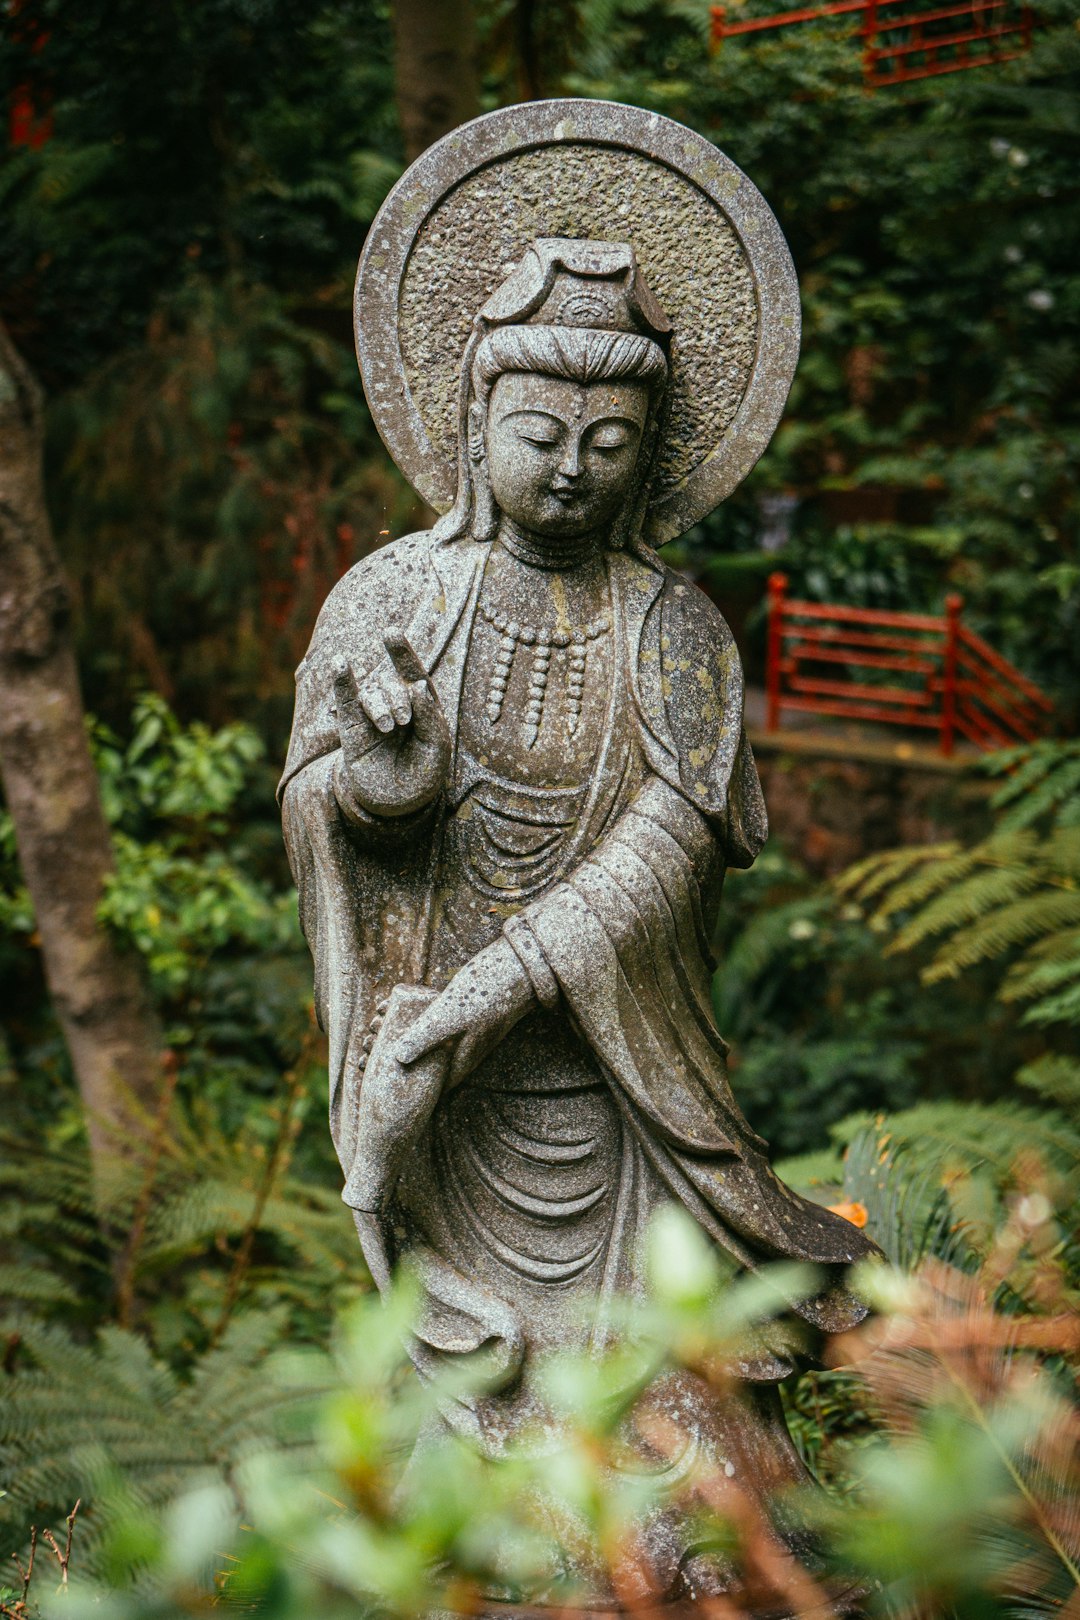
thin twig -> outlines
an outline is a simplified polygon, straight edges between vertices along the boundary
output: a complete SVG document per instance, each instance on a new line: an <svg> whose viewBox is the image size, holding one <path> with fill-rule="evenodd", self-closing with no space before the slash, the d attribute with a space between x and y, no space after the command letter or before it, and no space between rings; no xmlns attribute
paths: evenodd
<svg viewBox="0 0 1080 1620"><path fill-rule="evenodd" d="M64 1562L65 1578L68 1564L70 1560L74 1523L81 1504L81 1498L76 1501L66 1520L67 1532L66 1538Z"/></svg>
<svg viewBox="0 0 1080 1620"><path fill-rule="evenodd" d="M30 1533L30 1548L27 1566L24 1568L17 1554L12 1554L12 1558L19 1570L22 1582L21 1604L25 1607L29 1588L32 1576L38 1536L37 1526L32 1526Z"/></svg>
<svg viewBox="0 0 1080 1620"><path fill-rule="evenodd" d="M51 1529L45 1529L42 1534L56 1557L61 1573L61 1586L66 1587L68 1583L68 1573L71 1551L74 1522L81 1505L81 1499L78 1499L66 1520L67 1531L64 1549L62 1553Z"/></svg>

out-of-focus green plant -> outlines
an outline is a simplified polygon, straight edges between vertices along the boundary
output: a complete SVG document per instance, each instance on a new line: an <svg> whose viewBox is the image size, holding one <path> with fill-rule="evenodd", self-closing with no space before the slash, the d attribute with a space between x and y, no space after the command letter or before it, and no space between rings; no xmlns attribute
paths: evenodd
<svg viewBox="0 0 1080 1620"><path fill-rule="evenodd" d="M1010 1088L1012 1072L1025 1057L1026 1040L1010 1010L987 1001L985 974L928 986L913 995L909 964L888 958L860 908L843 901L782 850L769 846L750 871L728 874L717 932L718 966L712 989L718 1027L732 1045L731 1080L741 1107L780 1157L816 1151L827 1146L829 1128L857 1110L901 1110L924 1098L964 1095L987 1099Z"/></svg>
<svg viewBox="0 0 1080 1620"><path fill-rule="evenodd" d="M847 1454L848 1484L843 1499L815 1491L800 1505L819 1527L823 1561L816 1576L783 1559L770 1520L723 1470L704 1458L673 1486L660 1471L621 1490L611 1483L622 1423L648 1379L665 1366L687 1365L725 1389L724 1352L747 1327L774 1313L783 1295L767 1282L731 1289L688 1217L672 1210L654 1231L651 1296L625 1313L626 1342L599 1362L564 1356L552 1363L549 1389L567 1433L562 1448L523 1448L506 1461L492 1462L450 1436L425 1448L422 1465L402 1471L416 1437L436 1423L439 1399L483 1386L482 1366L443 1387L421 1385L408 1373L401 1343L416 1303L406 1278L387 1306L369 1301L340 1323L332 1358L285 1353L262 1373L286 1429L162 1507L131 1493L103 1455L85 1465L103 1532L72 1560L73 1584L61 1609L45 1598L42 1613L130 1620L202 1614L208 1604L239 1605L281 1620L375 1612L413 1616L437 1607L470 1611L486 1589L520 1600L539 1590L571 1602L574 1588L558 1575L575 1534L604 1549L615 1582L649 1579L629 1532L636 1515L675 1496L697 1517L702 1545L723 1545L744 1573L747 1591L794 1614L829 1613L828 1591L864 1582L866 1607L884 1615L1028 1617L1053 1613L1080 1588L1080 1424L1066 1391L1080 1342L1057 1252L1053 1205L1035 1172L1017 1191L975 1274L927 1260L913 1276L879 1268L861 1277L881 1313L836 1346L878 1433ZM1022 1308L995 1306L1018 1260L1037 1266L1040 1289ZM656 1445L679 1446L677 1424Z"/></svg>
<svg viewBox="0 0 1080 1620"><path fill-rule="evenodd" d="M407 528L416 503L387 462L374 456L374 434L358 386L354 359L343 343L292 312L279 288L191 273L161 306L142 344L115 356L65 395L52 414L52 454L58 462L56 521L84 606L80 655L92 686L110 699L109 718L130 695L116 684L117 669L157 687L177 706L220 723L241 716L275 738L287 727L291 679L322 601L344 571L391 532Z"/></svg>
<svg viewBox="0 0 1080 1620"><path fill-rule="evenodd" d="M838 880L839 891L867 909L871 926L882 933L894 930L887 950L901 953L930 941L940 942L921 976L926 985L958 978L983 962L1008 965L998 994L1005 1003L1024 1003L1023 1022L1060 1035L1059 1045L1022 1067L1016 1079L1067 1106L1080 1101L1080 1060L1075 1046L1080 1025L1080 743L1046 741L994 755L986 768L1006 778L992 801L1000 816L992 835L966 848L956 841L934 846L901 849L861 861Z"/></svg>
<svg viewBox="0 0 1080 1620"><path fill-rule="evenodd" d="M214 732L200 722L182 726L161 699L151 693L137 702L126 742L104 725L94 724L91 738L117 865L102 898L101 918L143 957L171 1050L182 1055L181 1090L215 1097L225 1116L240 1125L252 1095L272 1096L307 1036L310 1005L309 961L297 926L295 901L272 808L273 774L264 766L262 744L248 726L231 725ZM34 1089L43 1041L52 1042L40 993L32 908L18 870L10 819L0 810L0 960L26 994L11 1007L10 1038L16 1066L26 1069L25 1086ZM63 1070L60 1054L48 1062Z"/></svg>

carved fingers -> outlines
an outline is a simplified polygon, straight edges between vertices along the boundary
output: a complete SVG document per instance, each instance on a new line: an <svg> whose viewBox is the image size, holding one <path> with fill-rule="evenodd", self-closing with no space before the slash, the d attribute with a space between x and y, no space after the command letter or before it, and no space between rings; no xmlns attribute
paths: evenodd
<svg viewBox="0 0 1080 1620"><path fill-rule="evenodd" d="M424 667L405 635L392 626L384 635L384 643L396 680L396 688L403 706L408 704L410 722L418 739L423 743L441 748L444 742L449 747L449 732L441 704Z"/></svg>
<svg viewBox="0 0 1080 1620"><path fill-rule="evenodd" d="M460 1082L484 1059L525 1014L537 1005L531 982L506 940L498 939L465 964L398 1043L395 1056L406 1067L440 1046L452 1047L448 1083L452 1086Z"/></svg>
<svg viewBox="0 0 1080 1620"><path fill-rule="evenodd" d="M339 660L333 671L335 705L346 779L344 791L350 802L342 807L348 810L353 801L368 814L390 816L409 814L430 802L443 787L450 760L450 734L439 700L421 661L405 635L392 625L384 634L387 657L359 686L345 660Z"/></svg>
<svg viewBox="0 0 1080 1620"><path fill-rule="evenodd" d="M351 763L362 757L370 748L375 740L371 713L360 697L353 672L344 658L335 660L333 671L334 704L341 747L347 761Z"/></svg>

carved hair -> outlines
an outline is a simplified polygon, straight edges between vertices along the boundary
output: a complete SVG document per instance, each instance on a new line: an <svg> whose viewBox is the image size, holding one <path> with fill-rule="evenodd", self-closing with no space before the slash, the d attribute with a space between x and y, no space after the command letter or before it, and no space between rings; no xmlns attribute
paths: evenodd
<svg viewBox="0 0 1080 1620"><path fill-rule="evenodd" d="M585 383L614 380L641 380L653 385L666 383L667 363L660 346L644 335L587 328L517 325L493 329L483 340L471 365L476 399L482 404L481 387L488 393L499 376L509 372L530 372Z"/></svg>
<svg viewBox="0 0 1080 1620"><path fill-rule="evenodd" d="M509 325L476 335L466 351L460 412L459 490L454 506L437 524L435 532L440 539L454 539L469 531L478 540L492 539L500 517L492 495L482 446L468 443L469 407L475 403L486 413L495 382L506 373L532 373L587 384L602 381L641 381L649 390L649 405L631 489L613 529L611 545L624 546L640 523L661 425L660 420L668 376L668 362L658 343L640 334L595 329L538 325Z"/></svg>

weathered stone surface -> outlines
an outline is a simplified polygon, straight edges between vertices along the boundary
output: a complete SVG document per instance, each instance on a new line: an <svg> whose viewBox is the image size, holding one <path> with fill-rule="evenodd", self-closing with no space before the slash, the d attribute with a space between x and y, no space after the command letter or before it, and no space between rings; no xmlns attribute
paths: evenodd
<svg viewBox="0 0 1080 1620"><path fill-rule="evenodd" d="M486 1394L444 1402L445 1423L497 1457L513 1444L557 1445L561 1433L543 1393L543 1358L571 1348L600 1351L611 1341L617 1296L641 1291L645 1227L662 1204L682 1202L733 1271L792 1256L820 1266L824 1285L791 1303L790 1320L742 1345L735 1391L722 1395L688 1374L657 1381L625 1434L627 1468L656 1469L641 1417L659 1411L685 1434L685 1469L704 1457L760 1497L806 1476L784 1426L776 1385L823 1335L853 1325L865 1312L844 1286L844 1268L871 1248L857 1230L782 1186L732 1097L710 1000L709 929L727 866L750 865L766 836L764 804L743 726L743 677L728 627L704 595L665 566L641 538L651 513L672 528L718 488L694 461L717 411L723 447L756 389L757 432L788 388L792 330L775 343L768 286L786 252L763 201L725 160L686 130L630 109L563 103L520 110L506 157L507 115L481 120L435 150L452 153L456 196L433 224L421 158L374 224L360 279L361 365L381 430L426 493L418 449L456 477L435 530L398 540L358 565L328 598L297 680L297 710L282 794L286 836L316 970L317 1007L330 1039L331 1124L364 1254L380 1286L406 1257L422 1279L423 1307L410 1348L422 1377L483 1348L492 1378ZM733 1571L692 1551L693 1533L674 1497L640 1529L660 1589L675 1600L728 1589ZM626 185L595 156L596 202L615 237L571 232L587 197L579 143L582 125L610 133ZM635 216L635 163L654 164L657 150L682 154L683 176L664 180L647 227ZM602 1607L614 1597L600 1559L575 1563L580 1601ZM727 199L743 197L740 232L702 209L706 180ZM662 270L655 285L634 252L638 227ZM409 433L421 401L441 450ZM575 202L569 212L540 210L541 186ZM690 298L685 287L705 271L711 286ZM759 323L749 348L751 280ZM752 435L721 472L730 481ZM538 127L542 156L521 154ZM528 235L540 218L563 234Z"/></svg>

